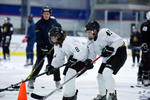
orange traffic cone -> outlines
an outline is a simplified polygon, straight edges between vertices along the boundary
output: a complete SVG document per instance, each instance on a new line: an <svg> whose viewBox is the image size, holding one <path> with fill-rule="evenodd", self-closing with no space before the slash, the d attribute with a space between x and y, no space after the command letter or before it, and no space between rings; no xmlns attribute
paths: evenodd
<svg viewBox="0 0 150 100"><path fill-rule="evenodd" d="M27 100L26 85L25 83L26 82L22 83L21 84L19 91L18 99L16 100Z"/></svg>

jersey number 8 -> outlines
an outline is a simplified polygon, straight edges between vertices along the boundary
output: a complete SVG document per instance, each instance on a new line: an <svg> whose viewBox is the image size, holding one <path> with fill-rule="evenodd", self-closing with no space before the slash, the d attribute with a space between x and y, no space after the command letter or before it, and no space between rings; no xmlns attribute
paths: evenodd
<svg viewBox="0 0 150 100"><path fill-rule="evenodd" d="M75 49L78 53L80 51L78 47L75 47Z"/></svg>

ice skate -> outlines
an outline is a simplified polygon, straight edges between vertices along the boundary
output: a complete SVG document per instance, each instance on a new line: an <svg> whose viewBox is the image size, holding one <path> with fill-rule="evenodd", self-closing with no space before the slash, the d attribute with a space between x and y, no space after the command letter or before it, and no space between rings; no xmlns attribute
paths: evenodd
<svg viewBox="0 0 150 100"><path fill-rule="evenodd" d="M143 84L145 87L149 86L150 82L150 80L145 80L144 78L143 83Z"/></svg>
<svg viewBox="0 0 150 100"><path fill-rule="evenodd" d="M133 63L132 66L133 68L135 65L135 63Z"/></svg>
<svg viewBox="0 0 150 100"><path fill-rule="evenodd" d="M6 55L8 61L10 61L10 55Z"/></svg>
<svg viewBox="0 0 150 100"><path fill-rule="evenodd" d="M142 82L145 87L146 85L146 87L150 85L150 78L149 71L143 71L142 75L143 73L142 78Z"/></svg>
<svg viewBox="0 0 150 100"><path fill-rule="evenodd" d="M149 97L150 99L150 95L149 91L147 91L143 90L140 95L139 98L141 100L150 100Z"/></svg>
<svg viewBox="0 0 150 100"><path fill-rule="evenodd" d="M142 86L142 78L138 76L137 81L137 86Z"/></svg>
<svg viewBox="0 0 150 100"><path fill-rule="evenodd" d="M117 100L117 95L115 90L115 93L110 93L107 100Z"/></svg>
<svg viewBox="0 0 150 100"><path fill-rule="evenodd" d="M34 89L34 80L29 80L28 85L27 85L29 89Z"/></svg>
<svg viewBox="0 0 150 100"><path fill-rule="evenodd" d="M55 84L56 88L62 89L60 82L61 81L55 81Z"/></svg>
<svg viewBox="0 0 150 100"><path fill-rule="evenodd" d="M31 60L27 60L25 65L23 66L28 66L33 65L33 61Z"/></svg>
<svg viewBox="0 0 150 100"><path fill-rule="evenodd" d="M103 95L96 95L98 96L93 99L94 100L106 100L106 95L102 96Z"/></svg>
<svg viewBox="0 0 150 100"><path fill-rule="evenodd" d="M77 91L76 89L76 92L74 96L70 97L63 97L63 99L61 100L77 100L78 89Z"/></svg>
<svg viewBox="0 0 150 100"><path fill-rule="evenodd" d="M28 66L33 65L33 62L29 63L27 63L23 66Z"/></svg>

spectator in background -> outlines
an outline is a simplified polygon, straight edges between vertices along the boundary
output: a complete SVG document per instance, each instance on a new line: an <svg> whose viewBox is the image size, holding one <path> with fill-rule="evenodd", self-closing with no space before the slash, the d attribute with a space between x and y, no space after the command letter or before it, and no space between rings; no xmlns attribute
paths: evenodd
<svg viewBox="0 0 150 100"><path fill-rule="evenodd" d="M2 34L1 25L0 27L0 46L1 48L2 38Z"/></svg>
<svg viewBox="0 0 150 100"><path fill-rule="evenodd" d="M133 25L132 30L130 41L130 44L132 52L132 56L133 62L132 66L135 66L135 60L137 57L137 63L139 66L140 55L140 51L141 47L140 49L141 43L141 39L140 41L141 37L139 32L138 32L136 27L134 26Z"/></svg>
<svg viewBox="0 0 150 100"><path fill-rule="evenodd" d="M26 64L23 66L26 66L33 65L33 61L34 55L33 49L36 38L36 34L35 29L36 28L33 20L33 15L29 15L28 18L29 25L28 28L27 33L23 40L22 41L23 43L27 42L26 53Z"/></svg>
<svg viewBox="0 0 150 100"><path fill-rule="evenodd" d="M0 49L2 46L2 29L0 25ZM1 58L0 57L0 59L1 59Z"/></svg>
<svg viewBox="0 0 150 100"><path fill-rule="evenodd" d="M10 59L10 52L9 48L11 40L11 35L12 37L13 31L14 31L13 26L10 22L10 18L6 17L4 20L4 23L2 27L2 33L3 31L2 40L3 56L5 61L7 57L7 59Z"/></svg>

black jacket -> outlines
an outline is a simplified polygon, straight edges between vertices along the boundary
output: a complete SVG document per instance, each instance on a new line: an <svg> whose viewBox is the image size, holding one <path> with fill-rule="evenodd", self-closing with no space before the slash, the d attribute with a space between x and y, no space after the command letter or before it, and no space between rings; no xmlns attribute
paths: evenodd
<svg viewBox="0 0 150 100"><path fill-rule="evenodd" d="M0 44L2 40L2 29L0 25Z"/></svg>
<svg viewBox="0 0 150 100"><path fill-rule="evenodd" d="M147 21L143 23L142 22L141 29L141 37L142 43L147 43L150 49L150 20L149 20Z"/></svg>
<svg viewBox="0 0 150 100"><path fill-rule="evenodd" d="M57 27L55 26L60 27L62 26L55 20L57 19L51 18L48 20L47 21L42 18L36 23L36 38L37 46L40 47L47 47L47 46L51 48L51 47L54 45L50 43L48 33L52 27Z"/></svg>
<svg viewBox="0 0 150 100"><path fill-rule="evenodd" d="M13 29L13 25L10 23L5 23L5 25L4 23L2 27L3 37L10 36L12 35L14 30Z"/></svg>
<svg viewBox="0 0 150 100"><path fill-rule="evenodd" d="M134 33L132 33L130 40L130 44L131 48L134 47L140 47L141 45L141 34L138 32Z"/></svg>

